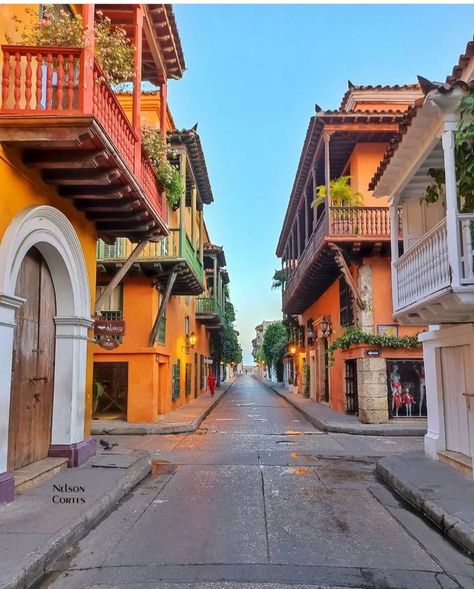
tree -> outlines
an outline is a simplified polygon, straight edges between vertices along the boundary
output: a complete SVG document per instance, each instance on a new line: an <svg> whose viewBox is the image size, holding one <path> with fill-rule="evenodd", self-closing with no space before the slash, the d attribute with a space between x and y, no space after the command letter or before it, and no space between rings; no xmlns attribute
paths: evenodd
<svg viewBox="0 0 474 589"><path fill-rule="evenodd" d="M211 335L211 355L218 366L221 362L238 364L242 362L243 354L238 338L238 334L234 328L235 314L235 309L229 298L229 292L227 288L225 290L225 298L223 322L223 329L218 331L213 331Z"/></svg>
<svg viewBox="0 0 474 589"><path fill-rule="evenodd" d="M263 339L262 350L265 361L270 370L273 366L275 368L277 375L277 382L283 382L283 360L288 342L288 332L286 327L282 322L278 321L269 325L265 332Z"/></svg>
<svg viewBox="0 0 474 589"><path fill-rule="evenodd" d="M273 281L272 286L272 290L281 289L283 289L286 282L286 271L282 269L280 270L275 270L275 272L272 279Z"/></svg>

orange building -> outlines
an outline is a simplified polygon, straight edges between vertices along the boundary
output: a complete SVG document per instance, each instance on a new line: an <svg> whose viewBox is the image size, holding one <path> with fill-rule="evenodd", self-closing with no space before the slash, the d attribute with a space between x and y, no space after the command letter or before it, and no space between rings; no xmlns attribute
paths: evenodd
<svg viewBox="0 0 474 589"><path fill-rule="evenodd" d="M293 343L289 348L286 378L292 390L304 394L341 412L357 413L363 422L385 422L389 417L426 415L426 403L418 374L423 372L421 349L389 348L374 344L362 344L366 334L377 336L385 333L399 337L416 334L420 329L399 327L392 317L390 254L390 230L399 220L390 216L386 200L374 199L368 185L387 146L395 135L404 112L421 95L418 85L387 87L355 86L350 83L339 110L323 112L318 106L309 124L277 250L287 277L283 294L283 310L291 327ZM347 349L336 349L332 355L330 345L350 327L354 343L347 342ZM340 185L342 176L349 176L350 187L343 196ZM313 208L316 193L323 195Z"/></svg>
<svg viewBox="0 0 474 589"><path fill-rule="evenodd" d="M167 236L166 201L149 158L142 149L140 111L141 81L159 85L165 111L167 80L181 78L185 65L172 8L168 5L122 4L119 9L111 5L63 5L62 17L73 20L81 13L83 27L89 38L83 47L63 46L52 37L33 46L25 45L25 32L43 17L44 5L5 5L0 6L0 38L2 42L2 100L0 108L0 175L5 194L0 203L0 422L0 502L12 500L17 470L42 471L46 456L77 467L95 453L95 443L89 434L92 399L93 353L90 341L96 286L96 246L98 237L108 242L126 236L138 242L153 242ZM129 120L121 107L94 50L94 31L99 12L123 28L134 49L130 62L133 90L131 101L133 115Z"/></svg>
<svg viewBox="0 0 474 589"><path fill-rule="evenodd" d="M159 415L166 413L205 392L207 375L211 364L210 331L222 328L223 287L228 280L222 248L211 247L204 219L204 207L214 201L199 135L193 130L176 132L171 114L166 111L167 136L180 171L183 189L179 206L167 209L169 236L158 242L149 244L141 251L120 283L109 293L104 295L96 309L106 321L125 321L124 335L99 340L94 352L94 413L96 418L121 418L134 423L156 421ZM101 295L132 253L134 246L128 239L118 239L111 245L99 241L97 257L97 295ZM142 97L141 121L159 130L164 116L159 94L149 93ZM123 94L119 98L126 112L130 114L131 98Z"/></svg>

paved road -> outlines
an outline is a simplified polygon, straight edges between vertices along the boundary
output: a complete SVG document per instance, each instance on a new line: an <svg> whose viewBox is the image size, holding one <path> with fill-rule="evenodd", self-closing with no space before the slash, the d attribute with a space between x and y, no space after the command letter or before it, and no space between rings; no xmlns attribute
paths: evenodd
<svg viewBox="0 0 474 589"><path fill-rule="evenodd" d="M140 443L169 465L170 472L146 479L112 514L56 564L40 588L69 589L285 589L345 588L378 589L474 589L474 567L472 561L397 500L376 478L373 467L377 455L421 449L420 439L353 436L320 432L262 384L250 377L241 377L196 434L184 436L148 436ZM130 440L121 436L118 440L124 453Z"/></svg>

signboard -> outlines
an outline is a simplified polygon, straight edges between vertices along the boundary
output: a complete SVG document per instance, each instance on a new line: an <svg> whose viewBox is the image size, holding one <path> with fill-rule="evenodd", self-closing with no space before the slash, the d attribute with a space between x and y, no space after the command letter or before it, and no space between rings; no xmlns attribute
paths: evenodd
<svg viewBox="0 0 474 589"><path fill-rule="evenodd" d="M95 319L94 326L94 335L99 337L110 336L121 336L125 335L125 320L116 320L100 319Z"/></svg>
<svg viewBox="0 0 474 589"><path fill-rule="evenodd" d="M368 357L379 357L381 352L380 351L379 349L368 349L367 351L366 349L365 355Z"/></svg>
<svg viewBox="0 0 474 589"><path fill-rule="evenodd" d="M111 350L115 349L119 346L119 342L109 337L104 337L106 338L99 338L97 342L99 346L107 350Z"/></svg>

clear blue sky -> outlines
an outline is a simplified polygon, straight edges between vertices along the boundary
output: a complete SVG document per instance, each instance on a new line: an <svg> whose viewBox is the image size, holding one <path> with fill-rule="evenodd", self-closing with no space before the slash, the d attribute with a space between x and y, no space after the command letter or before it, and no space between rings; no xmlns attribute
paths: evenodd
<svg viewBox="0 0 474 589"><path fill-rule="evenodd" d="M317 102L324 109L337 108L350 80L355 84L398 84L415 82L417 74L443 82L474 33L474 5L174 5L188 70L182 80L169 83L169 101L178 128L191 127L198 121L215 200L206 210L207 223L214 243L224 246L231 280L231 296L237 311L237 322L246 363L253 362L250 353L254 328L260 321L281 318L280 292L271 290L271 278L279 263L275 256L275 250L309 119Z"/></svg>

